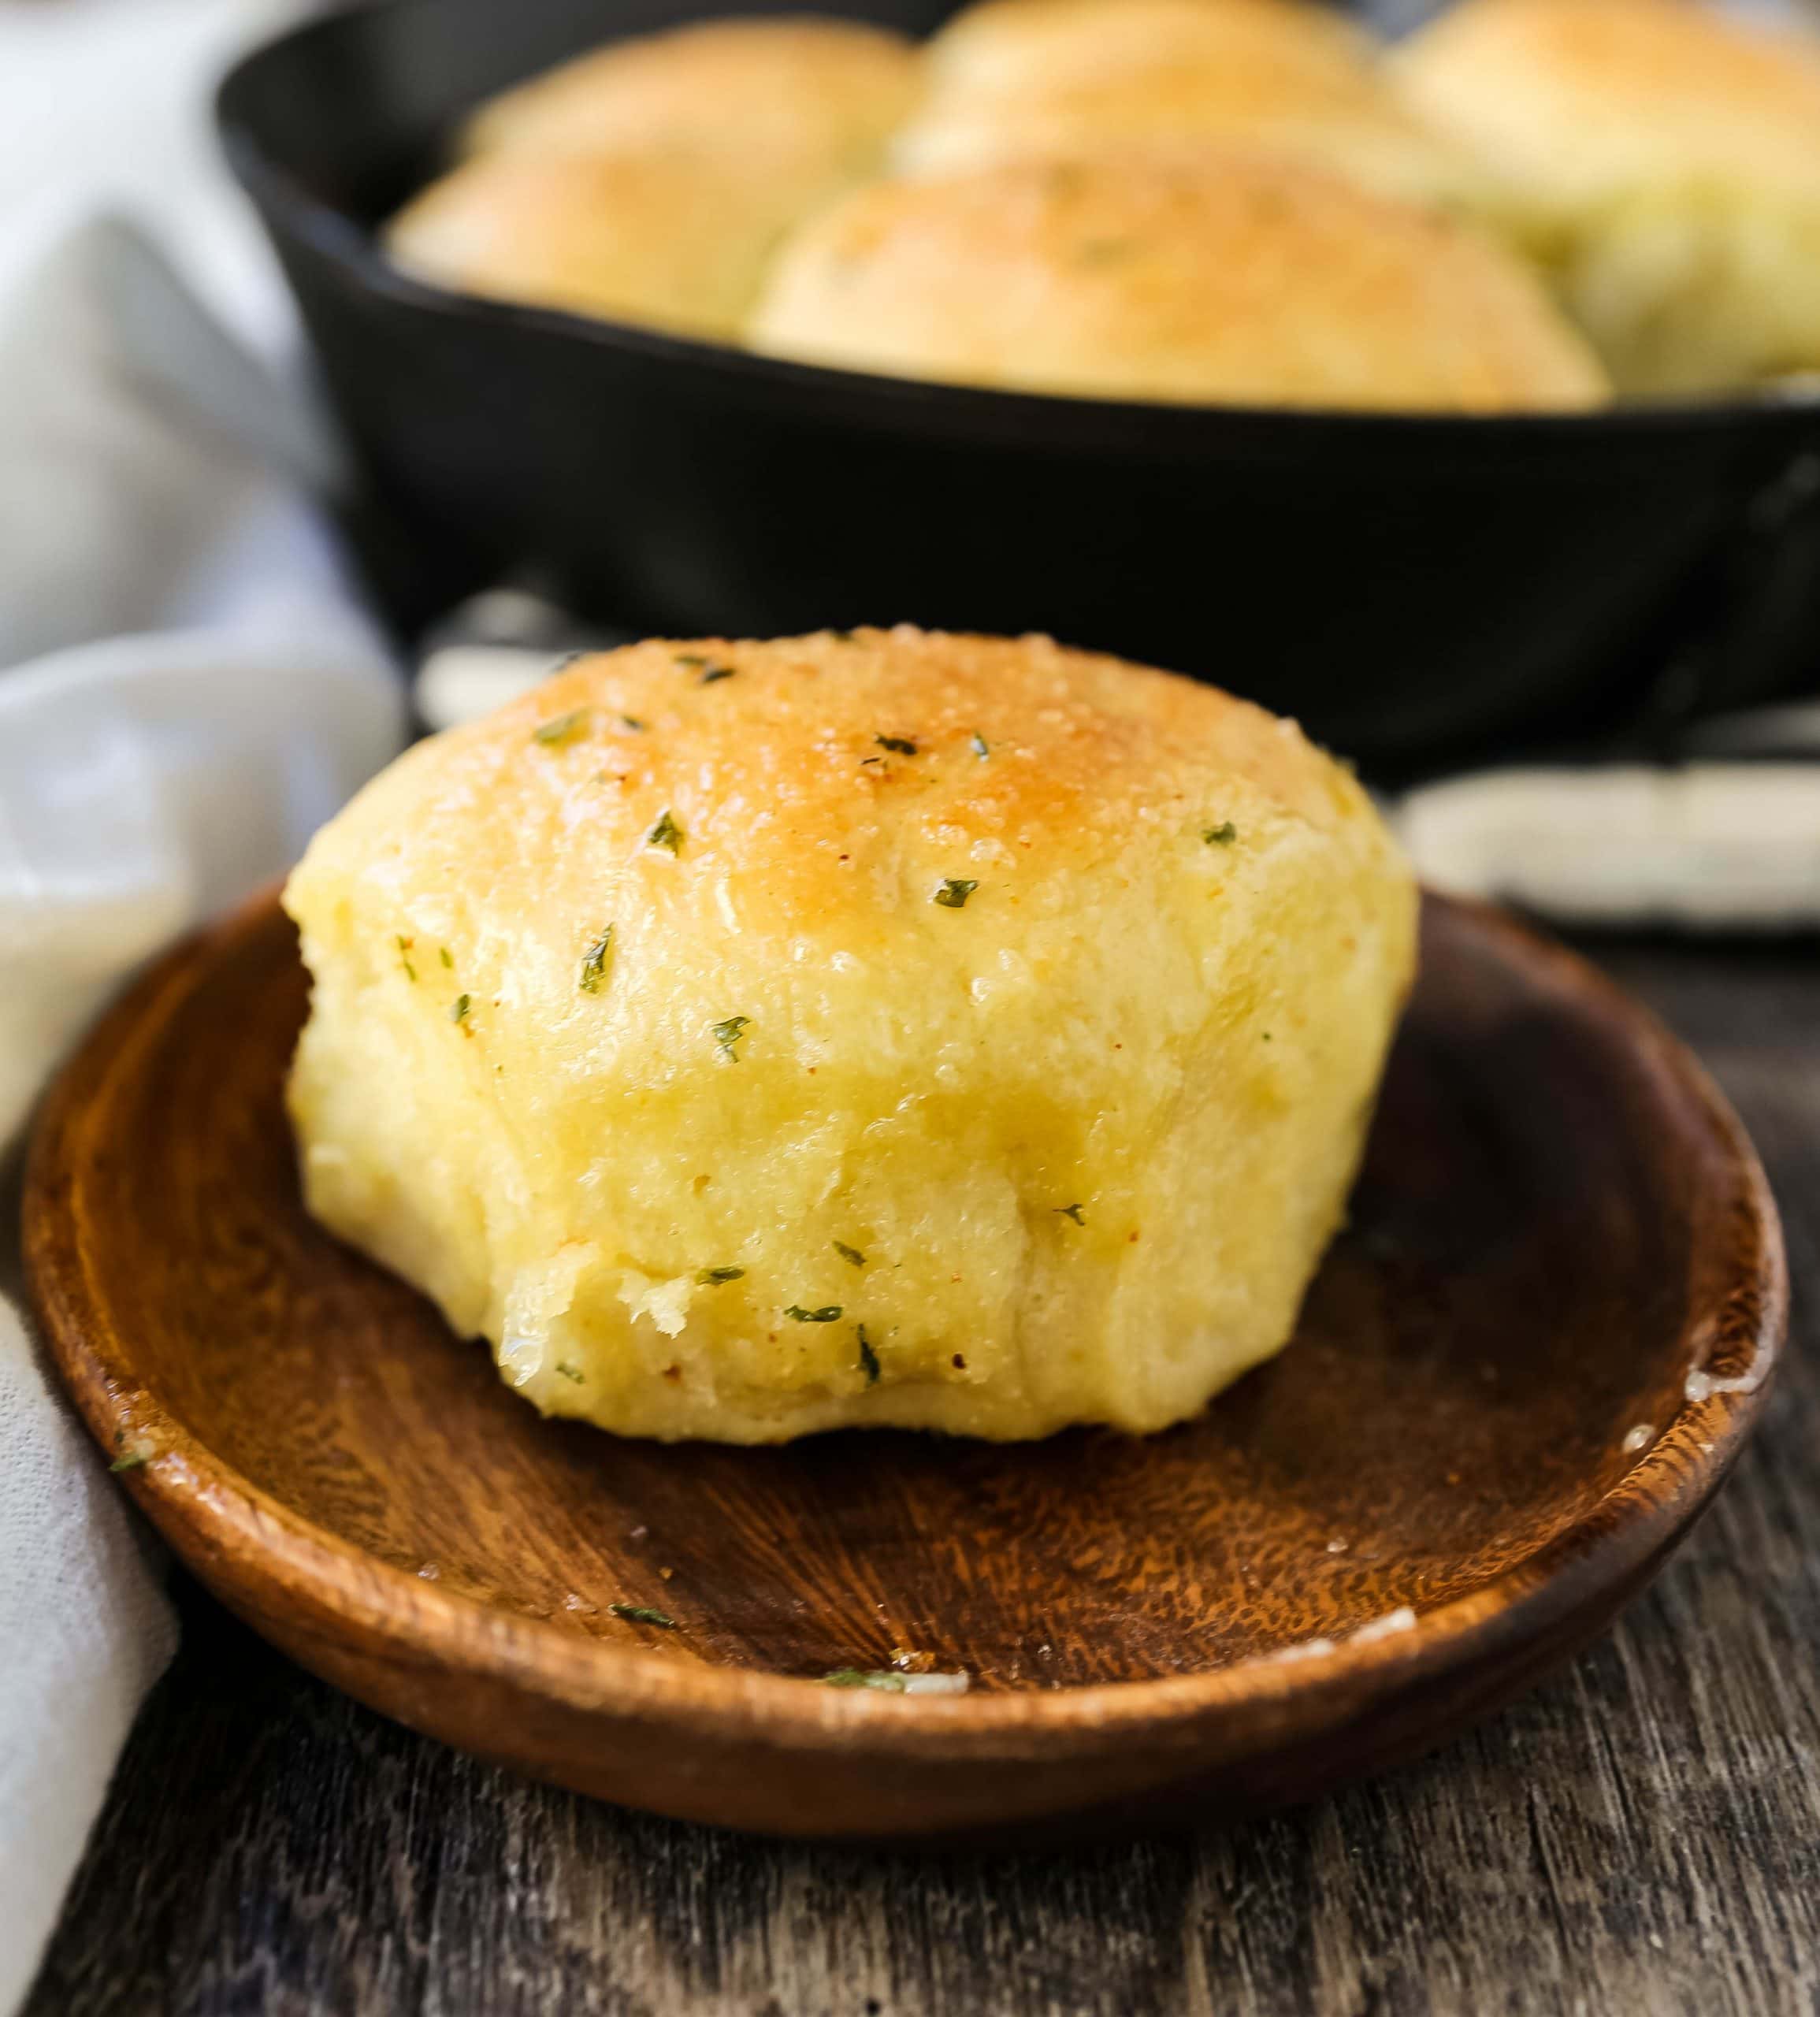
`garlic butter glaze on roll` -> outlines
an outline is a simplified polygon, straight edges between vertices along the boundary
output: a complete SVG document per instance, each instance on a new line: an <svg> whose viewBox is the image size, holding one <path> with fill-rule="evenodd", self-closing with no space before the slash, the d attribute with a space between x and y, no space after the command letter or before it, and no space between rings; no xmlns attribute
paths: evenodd
<svg viewBox="0 0 1820 2017"><path fill-rule="evenodd" d="M1729 17L1693 0L1465 0L1404 46L1391 66L1413 107L1479 157L1491 213L1552 270L1567 306L1594 339L1621 390L1660 395L1730 388L1820 368L1820 35Z"/></svg>
<svg viewBox="0 0 1820 2017"><path fill-rule="evenodd" d="M1490 236L1421 208L1376 197L1320 170L1262 151L1165 149L1060 161L1027 160L871 184L804 223L778 255L748 330L753 348L818 363L964 384L1146 400L1482 413L1587 408L1601 403L1606 389L1600 366L1524 263Z"/></svg>
<svg viewBox="0 0 1820 2017"><path fill-rule="evenodd" d="M289 1091L310 1207L329 1227L429 1292L457 1330L492 1340L504 1377L539 1408L639 1436L764 1443L845 1425L899 1425L1011 1439L1090 1421L1150 1432L1181 1419L1283 1343L1347 1194L1415 953L1412 879L1362 790L1292 725L1204 685L1056 645L897 629L764 642L650 642L585 659L488 719L420 744L320 833L287 890L315 988Z"/></svg>

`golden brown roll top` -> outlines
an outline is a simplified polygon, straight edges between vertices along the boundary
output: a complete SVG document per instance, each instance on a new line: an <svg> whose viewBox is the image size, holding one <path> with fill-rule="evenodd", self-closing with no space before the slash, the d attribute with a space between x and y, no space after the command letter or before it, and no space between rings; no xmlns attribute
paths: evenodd
<svg viewBox="0 0 1820 2017"><path fill-rule="evenodd" d="M1275 51L1280 65L1292 67L1339 61L1354 66L1369 59L1376 45L1355 22L1324 0L978 0L957 11L926 46L932 91L969 86L988 90L1025 82L1071 81L1112 63L1149 63L1161 43L1186 49L1237 49L1246 42Z"/></svg>
<svg viewBox="0 0 1820 2017"><path fill-rule="evenodd" d="M1481 156L1525 207L1574 206L1653 181L1714 177L1762 189L1820 194L1820 39L1725 17L1698 0L1463 0L1398 52L1393 67L1404 92Z"/></svg>
<svg viewBox="0 0 1820 2017"><path fill-rule="evenodd" d="M989 0L960 14L930 45L930 94L893 147L893 164L902 172L931 172L1030 155L1080 155L1141 143L1211 144L1257 141L1390 193L1422 200L1464 201L1473 179L1469 163L1424 128L1373 72L1372 44L1333 9L1300 0Z"/></svg>
<svg viewBox="0 0 1820 2017"><path fill-rule="evenodd" d="M1369 195L1335 178L1272 155L1196 150L1059 162L1027 161L875 184L856 191L804 226L778 257L749 330L756 347L830 365L979 384L1146 399L1472 412L1590 407L1604 395L1601 371L1528 272L1497 244L1443 218Z"/></svg>
<svg viewBox="0 0 1820 2017"><path fill-rule="evenodd" d="M583 153L648 148L766 160L793 158L824 178L850 179L868 173L920 89L920 55L904 36L866 24L825 17L715 19L606 45L493 98L467 124L466 150Z"/></svg>

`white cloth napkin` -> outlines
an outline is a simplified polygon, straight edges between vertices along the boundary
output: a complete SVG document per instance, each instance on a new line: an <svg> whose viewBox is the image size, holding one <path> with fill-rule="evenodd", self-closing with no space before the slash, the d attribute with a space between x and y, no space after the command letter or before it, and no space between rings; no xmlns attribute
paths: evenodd
<svg viewBox="0 0 1820 2017"><path fill-rule="evenodd" d="M8 1153L44 1077L99 1005L154 948L288 864L312 829L398 748L404 730L400 682L340 581L329 540L303 500L302 481L325 474L328 459L301 399L216 326L144 236L118 222L95 221L0 262L0 1157ZM148 1551L101 1458L61 1401L9 1290L18 1280L11 1221L0 1230L0 2013L24 1997L138 1705L171 1655L175 1628Z"/></svg>
<svg viewBox="0 0 1820 2017"><path fill-rule="evenodd" d="M1399 837L1422 878L1437 889L1521 906L1566 926L1629 929L1645 925L1726 934L1810 930L1820 924L1820 761L1735 763L1702 756L1676 767L1633 766L1500 771L1446 780L1411 793L1391 811ZM1755 716L1766 725L1796 710ZM1782 747L1797 755L1804 745L1792 737Z"/></svg>

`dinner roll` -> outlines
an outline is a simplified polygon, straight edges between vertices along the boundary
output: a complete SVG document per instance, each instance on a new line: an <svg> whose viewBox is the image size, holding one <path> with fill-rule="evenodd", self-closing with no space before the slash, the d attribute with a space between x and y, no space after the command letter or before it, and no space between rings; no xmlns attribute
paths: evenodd
<svg viewBox="0 0 1820 2017"><path fill-rule="evenodd" d="M384 241L391 257L417 277L470 293L644 323L703 337L733 338L756 299L767 261L803 208L803 191L786 176L771 176L746 165L685 154L632 152L586 157L493 153L469 159L421 193L392 221Z"/></svg>
<svg viewBox="0 0 1820 2017"><path fill-rule="evenodd" d="M1621 388L1666 393L1737 384L1820 366L1820 39L1739 22L1684 0L1466 0L1410 43L1395 68L1411 103L1478 152L1494 188L1496 210L1557 273L1566 302L1602 350Z"/></svg>
<svg viewBox="0 0 1820 2017"><path fill-rule="evenodd" d="M800 228L773 266L748 336L756 348L828 364L972 384L1157 400L1470 411L1590 407L1603 392L1599 367L1519 261L1495 243L1438 216L1374 197L1317 171L1268 156L1230 153L1105 157L1081 163L1015 162L863 188Z"/></svg>
<svg viewBox="0 0 1820 2017"><path fill-rule="evenodd" d="M458 1330L492 1340L504 1379L539 1408L628 1434L765 1443L841 1425L901 1425L1010 1439L1090 1421L1149 1432L1182 1418L1283 1343L1349 1189L1413 956L1417 902L1410 876L1361 788L1288 723L1208 687L1051 643L924 633L906 627L764 642L648 642L581 661L489 718L417 745L318 835L285 893L315 986L289 1090L309 1205L328 1226L426 1291Z"/></svg>
<svg viewBox="0 0 1820 2017"><path fill-rule="evenodd" d="M893 162L901 173L927 173L1027 155L1077 154L1138 143L1261 141L1395 195L1460 203L1476 195L1469 162L1424 128L1369 69L1370 44L1333 9L1302 0L986 0L963 13L930 46L931 90L923 106L893 144Z"/></svg>
<svg viewBox="0 0 1820 2017"><path fill-rule="evenodd" d="M470 122L464 140L468 150L573 152L655 147L771 162L788 158L811 178L838 182L868 173L920 87L919 54L904 36L866 24L823 17L715 19L605 46L491 100Z"/></svg>

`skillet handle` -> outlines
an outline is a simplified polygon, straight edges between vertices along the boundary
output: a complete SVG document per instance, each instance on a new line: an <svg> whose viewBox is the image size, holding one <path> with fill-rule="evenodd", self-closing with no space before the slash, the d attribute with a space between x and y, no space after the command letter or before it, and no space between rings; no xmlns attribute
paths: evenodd
<svg viewBox="0 0 1820 2017"><path fill-rule="evenodd" d="M1709 614L1665 668L1649 700L1646 739L1671 738L1691 720L1820 690L1820 443L1799 451L1753 498L1740 529L1718 557L1707 602Z"/></svg>

